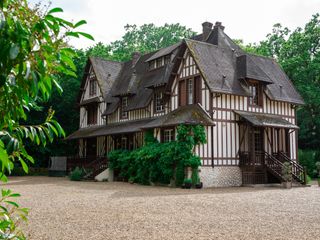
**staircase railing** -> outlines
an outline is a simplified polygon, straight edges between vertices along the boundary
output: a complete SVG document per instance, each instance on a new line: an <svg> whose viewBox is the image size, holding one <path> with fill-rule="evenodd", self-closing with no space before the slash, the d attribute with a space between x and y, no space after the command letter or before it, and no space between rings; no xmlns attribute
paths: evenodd
<svg viewBox="0 0 320 240"><path fill-rule="evenodd" d="M284 164L276 158L268 153L266 151L265 154L265 162L267 167L280 181L284 181L283 175L282 172L283 167L284 169Z"/></svg>
<svg viewBox="0 0 320 240"><path fill-rule="evenodd" d="M284 162L288 162L291 164L292 168L292 174L294 179L299 182L303 184L306 184L306 178L307 174L306 173L306 169L295 161L294 161L290 158L283 152L279 152L278 155L280 160Z"/></svg>

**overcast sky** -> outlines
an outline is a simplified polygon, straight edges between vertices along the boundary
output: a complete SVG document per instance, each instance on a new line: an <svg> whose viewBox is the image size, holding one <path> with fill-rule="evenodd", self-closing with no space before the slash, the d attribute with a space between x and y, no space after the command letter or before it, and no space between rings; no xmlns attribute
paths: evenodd
<svg viewBox="0 0 320 240"><path fill-rule="evenodd" d="M159 26L165 23L179 23L188 27L197 32L201 32L202 28L201 24L205 21L213 22L220 21L225 27L225 31L231 38L242 39L247 43L252 42L257 42L264 39L267 33L271 32L272 26L276 23L280 23L290 29L294 29L299 26L303 27L313 14L320 11L320 0L240 0L171 0L63 0L52 0L52 7L60 6L64 9L64 18L76 21L83 19L87 20L88 24L80 29L94 36L96 42L108 43L121 38L124 33L124 25L131 24L141 25L147 23L153 23ZM70 43L78 48L85 48L95 43L88 40L80 39Z"/></svg>

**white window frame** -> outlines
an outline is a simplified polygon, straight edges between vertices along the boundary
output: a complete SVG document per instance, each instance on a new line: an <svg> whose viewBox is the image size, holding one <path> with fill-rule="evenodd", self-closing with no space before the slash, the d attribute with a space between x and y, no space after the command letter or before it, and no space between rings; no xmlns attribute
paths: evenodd
<svg viewBox="0 0 320 240"><path fill-rule="evenodd" d="M128 97L122 97L121 102L121 119L125 119L128 118L128 111L123 111L124 108L128 106Z"/></svg>
<svg viewBox="0 0 320 240"><path fill-rule="evenodd" d="M164 137L163 135L163 141L165 142L169 142L174 141L174 136L175 138L174 133L174 129L164 129L163 132Z"/></svg>
<svg viewBox="0 0 320 240"><path fill-rule="evenodd" d="M155 103L155 112L160 112L164 111L163 96L163 92L156 92L155 95L154 99Z"/></svg>

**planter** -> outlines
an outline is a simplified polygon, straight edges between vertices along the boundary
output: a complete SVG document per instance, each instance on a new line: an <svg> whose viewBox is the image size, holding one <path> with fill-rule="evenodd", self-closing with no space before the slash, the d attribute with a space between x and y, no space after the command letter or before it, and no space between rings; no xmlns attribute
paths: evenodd
<svg viewBox="0 0 320 240"><path fill-rule="evenodd" d="M203 188L203 183L201 182L195 185L196 190L197 189L199 189Z"/></svg>
<svg viewBox="0 0 320 240"><path fill-rule="evenodd" d="M282 186L287 189L288 189L292 188L292 182L282 182Z"/></svg>

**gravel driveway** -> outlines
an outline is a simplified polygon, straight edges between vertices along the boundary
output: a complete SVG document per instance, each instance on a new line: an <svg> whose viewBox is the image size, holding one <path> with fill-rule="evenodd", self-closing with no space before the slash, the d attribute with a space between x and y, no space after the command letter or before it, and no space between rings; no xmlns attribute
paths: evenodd
<svg viewBox="0 0 320 240"><path fill-rule="evenodd" d="M114 239L272 239L320 239L320 188L315 186L302 188L294 188L289 190L272 187L266 188L230 188L195 190L189 190L133 185L126 183L118 183L72 182L65 178L33 177L14 177L5 187L15 190L24 196L18 201L22 206L30 208L29 223L26 228L30 239L52 239L56 240L69 239L87 240Z"/></svg>

